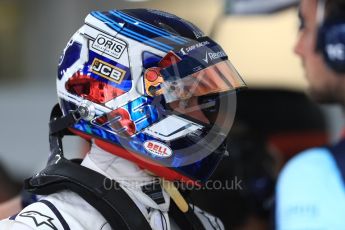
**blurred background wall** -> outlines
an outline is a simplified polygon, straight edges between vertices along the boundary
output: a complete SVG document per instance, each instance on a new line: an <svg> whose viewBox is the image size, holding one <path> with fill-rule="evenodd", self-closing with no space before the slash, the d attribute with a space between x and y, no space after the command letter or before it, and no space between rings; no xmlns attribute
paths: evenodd
<svg viewBox="0 0 345 230"><path fill-rule="evenodd" d="M20 180L36 172L44 166L48 153L48 119L51 107L56 103L55 82L56 68L59 56L72 34L81 26L86 15L93 10L107 10L117 8L136 8L145 7L161 9L175 14L193 22L223 46L236 67L250 87L262 87L287 89L297 91L305 91L306 85L299 60L292 52L298 26L295 7L278 13L265 15L229 15L229 3L222 0L154 0L146 2L110 1L75 0L33 0L29 1L9 0L0 0L0 108L1 113L0 126L0 161L13 177ZM333 139L337 137L342 126L339 108L325 108L329 123L329 129ZM80 144L79 139L70 139L67 144L68 151L73 152Z"/></svg>

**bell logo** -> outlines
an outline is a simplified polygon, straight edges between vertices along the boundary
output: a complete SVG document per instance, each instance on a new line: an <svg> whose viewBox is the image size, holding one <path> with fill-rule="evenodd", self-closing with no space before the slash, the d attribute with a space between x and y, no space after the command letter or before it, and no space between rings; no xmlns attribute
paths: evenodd
<svg viewBox="0 0 345 230"><path fill-rule="evenodd" d="M172 155L172 151L169 147L162 143L157 141L150 140L145 142L144 143L144 148L145 148L147 152L151 153L151 154L159 157L166 158L170 157Z"/></svg>

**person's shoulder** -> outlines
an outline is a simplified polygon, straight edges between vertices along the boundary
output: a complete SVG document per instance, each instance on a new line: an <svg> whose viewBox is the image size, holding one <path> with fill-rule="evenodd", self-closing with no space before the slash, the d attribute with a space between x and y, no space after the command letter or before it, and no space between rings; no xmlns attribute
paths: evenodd
<svg viewBox="0 0 345 230"><path fill-rule="evenodd" d="M312 148L300 153L288 162L280 174L278 180L276 190L276 213L277 229L339 229L338 226L344 226L341 215L344 211L344 206L345 200L343 183L335 160L331 152L326 148Z"/></svg>
<svg viewBox="0 0 345 230"><path fill-rule="evenodd" d="M8 219L3 222L4 229L22 229L16 227L23 227L23 229L63 229L67 226L65 220L60 213L53 204L46 200L42 200L31 204L26 207L21 211L17 214L12 216Z"/></svg>
<svg viewBox="0 0 345 230"><path fill-rule="evenodd" d="M302 180L306 177L318 177L319 180L323 178L323 176L329 176L329 174L337 170L335 162L332 155L328 149L323 147L317 147L319 148L314 148L306 150L298 154L290 160L284 167L281 172L279 177L279 181L290 178L292 178L295 180Z"/></svg>
<svg viewBox="0 0 345 230"><path fill-rule="evenodd" d="M331 153L327 148L320 147L318 148L312 148L300 153L290 160L284 167L279 175L276 187L277 198L282 197L299 198L315 196L326 193L327 186L331 187L338 190L342 188L342 182L339 176L339 171L336 162ZM297 193L296 194L292 196L293 193Z"/></svg>
<svg viewBox="0 0 345 230"><path fill-rule="evenodd" d="M288 167L294 165L304 164L309 161L308 165L312 165L315 163L319 163L319 161L323 161L329 159L330 156L331 158L331 154L329 150L325 147L314 147L316 148L311 148L303 151L293 157L287 164Z"/></svg>
<svg viewBox="0 0 345 230"><path fill-rule="evenodd" d="M10 220L15 223L27 225L33 229L85 229L110 229L110 226L100 213L82 198L74 192L65 190L45 196L44 196L38 201L29 205L16 215L11 217L8 221Z"/></svg>

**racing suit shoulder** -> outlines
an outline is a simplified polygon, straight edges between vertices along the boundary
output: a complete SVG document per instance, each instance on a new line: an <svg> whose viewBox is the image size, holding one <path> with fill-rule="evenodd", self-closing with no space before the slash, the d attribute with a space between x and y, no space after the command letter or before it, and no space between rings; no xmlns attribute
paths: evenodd
<svg viewBox="0 0 345 230"><path fill-rule="evenodd" d="M34 229L47 230L71 230L93 229L100 230L110 230L111 226L107 222L100 213L75 193L68 191L64 191L42 197L40 200L26 207L19 213L6 220L0 221L0 230L11 230L15 229L30 230ZM224 227L220 219L202 210L196 206L190 205L196 215L207 230L223 230ZM172 219L171 226L171 230L176 230L180 229Z"/></svg>
<svg viewBox="0 0 345 230"><path fill-rule="evenodd" d="M38 201L28 206L16 215L9 218L8 220L4 221L4 224L11 225L6 229L20 229L13 225L25 225L27 228L22 229L57 230L82 230L86 229L107 230L111 230L110 226L100 213L80 197L76 194L70 191L63 191L43 197Z"/></svg>

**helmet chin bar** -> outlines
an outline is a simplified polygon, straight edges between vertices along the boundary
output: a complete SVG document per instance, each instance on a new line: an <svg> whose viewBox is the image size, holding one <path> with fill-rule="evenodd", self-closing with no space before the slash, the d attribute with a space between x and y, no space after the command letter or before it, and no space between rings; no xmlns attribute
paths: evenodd
<svg viewBox="0 0 345 230"><path fill-rule="evenodd" d="M47 165L52 165L57 164L60 160L65 159L64 156L62 142L62 138L66 135L88 136L76 130L72 129L71 132L69 128L79 121L80 119L84 119L81 113L82 109L80 105L76 110L72 110L64 117L58 104L53 109L51 115L49 139L51 153ZM179 181L184 183L193 184L197 186L202 186L203 181L198 178L194 178L177 169L177 171L169 167L165 167L156 163L150 162L143 158L131 152L126 148L120 147L112 144L100 139L96 138L95 143L100 147L106 151L133 162L137 164L146 170L155 175L171 181ZM172 143L179 142L184 143L187 141L196 144L190 152L196 152L201 150L206 151L211 151L210 146L209 147L210 141L205 140L200 142L200 137L195 133L194 135L190 134L186 135L188 138L183 141L178 138L172 141ZM213 151L213 156L218 155L219 157L218 163L221 158L228 155L226 149L226 141L224 141L219 148ZM211 174L215 168L209 172ZM213 158L207 158L211 160Z"/></svg>
<svg viewBox="0 0 345 230"><path fill-rule="evenodd" d="M181 137L185 136L190 133L198 132L202 127L202 126L195 123L188 122L184 119L181 117L174 115L170 115L153 125L144 130L143 133L147 134L153 137L163 141L166 142L170 142ZM173 124L175 125L170 125Z"/></svg>

